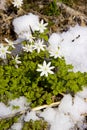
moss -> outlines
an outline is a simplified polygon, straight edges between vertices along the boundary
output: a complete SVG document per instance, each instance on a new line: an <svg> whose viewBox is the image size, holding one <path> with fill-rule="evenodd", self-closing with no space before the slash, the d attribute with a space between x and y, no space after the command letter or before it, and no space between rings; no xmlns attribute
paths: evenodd
<svg viewBox="0 0 87 130"><path fill-rule="evenodd" d="M12 123L16 123L17 122L19 117L17 116L12 118L0 120L0 130L7 130L14 124Z"/></svg>
<svg viewBox="0 0 87 130"><path fill-rule="evenodd" d="M81 87L87 84L87 73L83 73L79 72L76 73L68 71L69 70L73 68L72 65L66 65L66 63L64 59L62 58L53 59L49 59L49 54L46 52L41 51L39 54L35 51L31 53L25 53L20 55L22 63L21 64L19 67L20 68L15 68L14 64L15 63L10 60L8 64L9 65L0 66L0 97L1 97L0 101L7 103L7 101L21 96L25 96L28 100L30 102L32 102L32 107L33 107L44 104L48 104L52 103L52 96L56 96L60 93L66 93L67 91L70 93L75 93L83 88ZM38 64L42 64L42 63L44 59L48 61L51 60L53 66L55 66L54 73L56 74L51 75L50 73L48 77L42 76L44 77L40 77L40 73L36 71Z"/></svg>
<svg viewBox="0 0 87 130"><path fill-rule="evenodd" d="M48 123L47 122L42 120L36 121L29 120L31 121L24 123L23 129L21 130L48 130Z"/></svg>

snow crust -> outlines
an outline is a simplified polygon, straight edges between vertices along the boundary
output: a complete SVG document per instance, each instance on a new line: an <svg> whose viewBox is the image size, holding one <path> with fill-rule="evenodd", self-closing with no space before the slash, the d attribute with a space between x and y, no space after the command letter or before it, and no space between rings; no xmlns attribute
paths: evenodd
<svg viewBox="0 0 87 130"><path fill-rule="evenodd" d="M74 126L74 124L71 119L68 115L67 116L63 114L65 113L63 113L57 112L54 120L53 119L53 124L52 122L50 130L68 130Z"/></svg>
<svg viewBox="0 0 87 130"><path fill-rule="evenodd" d="M44 117L44 118L47 122L52 123L54 121L56 114L56 110L52 108L48 108L44 110L45 111L41 113L40 116L43 117Z"/></svg>
<svg viewBox="0 0 87 130"><path fill-rule="evenodd" d="M87 98L87 87L85 87L84 86L83 91L77 92L77 94L76 95L84 99Z"/></svg>
<svg viewBox="0 0 87 130"><path fill-rule="evenodd" d="M24 32L28 32L31 33L31 28L32 30L33 31L37 30L37 27L39 23L39 17L38 16L31 13L27 14L29 15L25 15L15 18L13 21L14 30L18 35Z"/></svg>
<svg viewBox="0 0 87 130"><path fill-rule="evenodd" d="M60 104L56 110L52 108L48 108L43 111L40 115L42 117L49 123L51 124L51 126L50 130L73 130L77 129L75 128L76 124L80 130L85 130L83 129L87 128L87 126L85 123L84 125L85 119L85 118L84 114L87 113L87 102L84 100L85 99L79 96L80 94L85 95L85 98L87 98L86 92L87 94L87 89L86 89L87 88L83 89L83 91L79 92L74 96L76 97L73 97L69 94L65 95L61 101ZM85 90L85 93L84 91ZM84 93L86 94L83 94Z"/></svg>
<svg viewBox="0 0 87 130"><path fill-rule="evenodd" d="M13 113L20 111L22 111L26 109L28 106L29 108L29 103L28 103L26 98L22 96L23 97L20 97L10 101L9 101L8 105L9 103L10 107L11 108ZM14 107L18 107L18 109L13 109Z"/></svg>
<svg viewBox="0 0 87 130"><path fill-rule="evenodd" d="M31 120L36 121L34 120L38 120L40 119L36 116L36 112L34 111L30 111L32 112L27 112L27 114L24 118L24 121L27 122Z"/></svg>
<svg viewBox="0 0 87 130"><path fill-rule="evenodd" d="M9 130L22 130L23 125L21 124L23 123L14 123L11 127L11 129Z"/></svg>
<svg viewBox="0 0 87 130"><path fill-rule="evenodd" d="M60 33L62 34L58 33L54 33L50 36L49 41L50 44L49 45L53 46L60 47L60 49L59 53L61 53L61 54L65 59L67 64L72 64L74 67L73 71L78 72L76 71L87 72L87 48L86 50L87 46L87 27L82 27L78 25L74 26L76 27L70 27L70 29L66 32Z"/></svg>
<svg viewBox="0 0 87 130"><path fill-rule="evenodd" d="M5 103L0 102L0 117L1 117L11 114L11 109L4 104Z"/></svg>
<svg viewBox="0 0 87 130"><path fill-rule="evenodd" d="M23 119L26 123L27 122L31 120L35 121L36 120L41 120L39 119L43 118L51 125L50 130L75 130L75 126L77 125L80 130L84 130L87 126L85 122L86 122L86 120L84 114L87 114L87 101L84 99L87 98L87 88L84 88L83 91L78 92L73 98L70 94L65 94L61 101L58 107L59 108L46 108L43 112L39 112L39 116L36 115L38 114L34 111L27 112L27 114L22 116L22 118L20 118L18 122L13 124L11 128L11 130L22 130L23 124ZM3 103L1 101L0 106L0 118L3 117L9 116L9 115L14 113L17 112L27 109L28 106L29 108L29 102L28 104L25 97L21 97L19 98L18 98L9 102L9 106L7 106ZM19 106L19 109L13 109L13 106Z"/></svg>
<svg viewBox="0 0 87 130"><path fill-rule="evenodd" d="M30 103L28 103L26 98L22 96L22 97L14 99L14 100L9 101L8 105L7 107L4 103L0 102L0 118L3 117L1 118L6 117L17 112L25 110L28 108ZM17 107L19 108L16 108Z"/></svg>
<svg viewBox="0 0 87 130"><path fill-rule="evenodd" d="M72 118L72 119L75 123L79 121L84 119L84 116L82 116L83 113L87 113L87 103L82 99L76 95L75 94L75 98L73 98L69 95L65 95L60 104L58 108L59 111L63 112L63 113L68 115L69 114Z"/></svg>
<svg viewBox="0 0 87 130"><path fill-rule="evenodd" d="M68 95L65 95L61 101L60 105L59 106L58 110L66 114L71 113L72 109L72 96L70 94L66 94Z"/></svg>

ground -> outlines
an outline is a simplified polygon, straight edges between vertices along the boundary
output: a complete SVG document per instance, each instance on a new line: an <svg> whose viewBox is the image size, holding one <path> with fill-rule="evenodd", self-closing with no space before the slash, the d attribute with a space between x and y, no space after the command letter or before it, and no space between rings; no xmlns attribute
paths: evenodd
<svg viewBox="0 0 87 130"><path fill-rule="evenodd" d="M86 0L74 1L76 0L62 0L64 3L65 4L67 5L66 8L63 8L62 4L61 7L58 7L53 0L40 0L42 1L37 0L33 1L29 0L24 0L24 4L22 8L22 10L17 11L17 9L13 7L11 3L8 1L12 1L10 0L8 0L4 8L3 7L1 8L0 6L0 28L1 26L0 33L0 42L5 42L4 39L5 37L9 37L11 39L15 40L16 36L13 30L12 23L12 19L21 15L26 14L30 12L37 14L47 22L49 22L49 24L50 32L54 31L55 32L60 32L68 30L68 28L71 26L69 25L73 26L78 23L79 24L83 26L87 24L87 21L84 17L84 22L82 22L80 17L79 16L75 16L70 12L66 11L68 6L69 7L73 9L75 10L73 11L78 11L79 13L81 12L86 18L87 14L87 4Z"/></svg>
<svg viewBox="0 0 87 130"><path fill-rule="evenodd" d="M10 39L15 40L17 36L16 35L13 30L12 21L14 18L22 15L27 14L30 12L39 15L41 19L42 17L47 23L48 21L49 25L50 33L55 32L61 32L66 31L68 30L70 26L76 26L74 25L78 24L82 26L86 26L87 24L87 0L68 0L60 0L62 2L61 6L56 4L57 1L60 5L60 3L59 0L30 0L24 0L24 4L22 8L23 9L18 10L12 6L11 1L12 0L7 0L6 2L8 3L2 5L4 6L1 6L0 4L0 43L4 43L5 44L4 38L6 38ZM5 0L0 0L0 2L5 2ZM68 6L70 11L69 13L68 11ZM43 129L46 130L46 128ZM74 13L76 12L77 14ZM72 10L73 8L73 12Z"/></svg>

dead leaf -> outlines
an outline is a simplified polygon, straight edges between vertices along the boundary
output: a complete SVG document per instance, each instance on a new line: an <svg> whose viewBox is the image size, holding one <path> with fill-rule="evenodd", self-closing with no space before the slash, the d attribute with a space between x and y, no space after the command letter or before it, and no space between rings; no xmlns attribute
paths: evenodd
<svg viewBox="0 0 87 130"><path fill-rule="evenodd" d="M1 10L5 10L5 8L6 0L0 0L0 8Z"/></svg>

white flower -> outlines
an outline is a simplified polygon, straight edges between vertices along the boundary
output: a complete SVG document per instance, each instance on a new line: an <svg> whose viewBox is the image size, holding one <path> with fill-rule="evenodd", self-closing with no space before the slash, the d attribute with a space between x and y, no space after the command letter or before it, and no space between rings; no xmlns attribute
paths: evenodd
<svg viewBox="0 0 87 130"><path fill-rule="evenodd" d="M0 44L0 58L5 59L6 59L6 53L10 54L12 52L8 51L9 46L5 46L2 44Z"/></svg>
<svg viewBox="0 0 87 130"><path fill-rule="evenodd" d="M10 47L15 48L14 44L17 44L13 42L14 41L8 40L6 37L5 40L8 44L8 46L12 46Z"/></svg>
<svg viewBox="0 0 87 130"><path fill-rule="evenodd" d="M41 33L43 33L46 28L47 30L46 26L49 24L47 23L44 24L44 21L42 19L41 21L38 25L38 31Z"/></svg>
<svg viewBox="0 0 87 130"><path fill-rule="evenodd" d="M15 67L18 68L18 64L21 64L21 61L19 60L20 56L19 58L17 54L15 58L13 56L12 58L14 59L15 63Z"/></svg>
<svg viewBox="0 0 87 130"><path fill-rule="evenodd" d="M50 52L50 57L54 57L55 59L59 57L61 58L62 55L59 48L54 46L53 48L53 46L49 46L48 48L49 54Z"/></svg>
<svg viewBox="0 0 87 130"><path fill-rule="evenodd" d="M50 68L51 63L50 61L47 65L45 60L43 63L43 65L38 64L39 69L38 67L37 71L42 73L39 75L41 76L45 75L47 78L48 74L48 73L53 74L54 74L54 72L50 70L55 68L53 67L55 66L51 66Z"/></svg>
<svg viewBox="0 0 87 130"><path fill-rule="evenodd" d="M14 7L20 8L22 6L23 2L23 0L15 0L11 3L15 6Z"/></svg>
<svg viewBox="0 0 87 130"><path fill-rule="evenodd" d="M17 54L16 57L14 59L16 63L16 64L20 64L22 62L19 60L20 56L19 58Z"/></svg>
<svg viewBox="0 0 87 130"><path fill-rule="evenodd" d="M26 44L24 47L22 47L25 52L32 52L33 50L33 45Z"/></svg>
<svg viewBox="0 0 87 130"><path fill-rule="evenodd" d="M34 49L36 49L39 54L40 50L44 51L44 47L46 47L46 45L43 45L44 41L39 39L34 43Z"/></svg>
<svg viewBox="0 0 87 130"><path fill-rule="evenodd" d="M33 42L34 42L35 37L31 36L33 35L29 33L31 32L26 31L28 32L24 32L19 35L19 38L26 40L27 40L32 43Z"/></svg>

